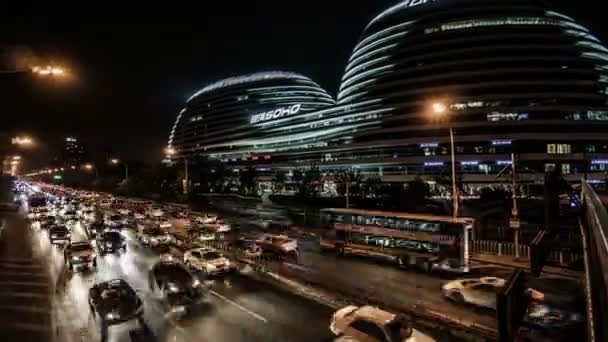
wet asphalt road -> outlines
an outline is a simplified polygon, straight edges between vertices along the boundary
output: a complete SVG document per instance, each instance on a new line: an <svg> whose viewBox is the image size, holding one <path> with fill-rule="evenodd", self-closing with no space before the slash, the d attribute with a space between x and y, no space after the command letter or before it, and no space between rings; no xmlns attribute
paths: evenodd
<svg viewBox="0 0 608 342"><path fill-rule="evenodd" d="M64 288L57 279L63 267L63 255L59 248L49 246L46 231L39 232L34 225L35 248L48 257L53 280L58 283L57 324L62 330L60 341L98 341L102 339L99 326L90 314L88 304L88 291L95 283L117 278L125 279L138 293L144 301L144 324L129 322L110 327L107 332L107 341L301 341L331 341L332 337L328 327L333 309L235 274L205 280L210 287L206 300L193 314L179 320L167 314L167 310L149 290L147 272L158 259L158 253L139 244L131 231L124 232L128 242L127 253L98 257L97 269L70 274ZM87 240L83 226L77 223L72 230L72 241Z"/></svg>

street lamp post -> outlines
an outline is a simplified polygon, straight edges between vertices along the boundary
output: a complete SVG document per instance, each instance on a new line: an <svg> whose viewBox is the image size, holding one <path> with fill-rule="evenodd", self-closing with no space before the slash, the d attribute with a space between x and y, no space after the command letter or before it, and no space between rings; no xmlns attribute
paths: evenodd
<svg viewBox="0 0 608 342"><path fill-rule="evenodd" d="M456 183L456 173L455 158L454 135L453 129L450 124L449 127L450 145L451 165L452 191L453 211L453 220L456 221L459 211L458 195L458 191ZM448 115L448 107L444 103L440 102L434 102L431 107L434 115L438 117L442 117Z"/></svg>
<svg viewBox="0 0 608 342"><path fill-rule="evenodd" d="M186 157L183 158L184 162L184 172L183 189L183 193L184 195L188 195L189 191L189 176L188 161ZM168 157L172 157L173 156L177 153L175 149L170 146L165 149L165 153Z"/></svg>
<svg viewBox="0 0 608 342"><path fill-rule="evenodd" d="M129 176L129 172L128 163L124 162L122 162L125 168L125 179L123 180L127 181ZM114 159L110 159L110 162L114 165L116 165L121 164L121 160L116 158L112 158Z"/></svg>

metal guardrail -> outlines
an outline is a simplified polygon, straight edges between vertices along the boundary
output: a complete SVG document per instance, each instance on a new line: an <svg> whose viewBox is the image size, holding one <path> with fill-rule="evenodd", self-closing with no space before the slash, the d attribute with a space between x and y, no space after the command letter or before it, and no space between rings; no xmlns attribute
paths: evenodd
<svg viewBox="0 0 608 342"><path fill-rule="evenodd" d="M593 342L598 341L608 341L608 326L605 321L608 316L608 212L598 196L586 181L582 181L583 216L581 222L585 254L586 282L588 321L588 340Z"/></svg>
<svg viewBox="0 0 608 342"><path fill-rule="evenodd" d="M501 256L515 256L515 244L508 242L503 242L488 240L473 240L471 243L471 254L485 254ZM566 266L571 265L581 260L582 256L580 253L567 251L556 250L551 252L548 258L548 262L562 266ZM530 246L525 244L520 244L520 257L524 259L530 259Z"/></svg>

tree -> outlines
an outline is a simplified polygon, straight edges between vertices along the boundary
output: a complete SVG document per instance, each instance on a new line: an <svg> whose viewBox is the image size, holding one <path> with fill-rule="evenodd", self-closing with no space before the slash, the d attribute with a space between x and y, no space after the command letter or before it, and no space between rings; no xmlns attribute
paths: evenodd
<svg viewBox="0 0 608 342"><path fill-rule="evenodd" d="M351 195L360 193L360 186L363 179L359 170L348 169L337 172L334 176L337 185L337 190L339 194L345 196L346 204L346 208L350 208L350 197Z"/></svg>
<svg viewBox="0 0 608 342"><path fill-rule="evenodd" d="M232 172L225 167L224 163L218 161L211 164L210 177L210 183L211 187L215 192L222 193L231 188L231 185L227 185L233 180L233 176Z"/></svg>
<svg viewBox="0 0 608 342"><path fill-rule="evenodd" d="M239 180L240 188L241 192L245 195L251 195L255 194L256 190L257 182L256 183L257 178L256 169L250 166L239 173Z"/></svg>
<svg viewBox="0 0 608 342"><path fill-rule="evenodd" d="M276 193L284 190L286 181L286 175L283 171L278 171L272 175L272 189L274 193Z"/></svg>
<svg viewBox="0 0 608 342"><path fill-rule="evenodd" d="M502 188L489 187L485 187L480 190L480 199L482 203L493 202L506 202L511 196L510 192Z"/></svg>
<svg viewBox="0 0 608 342"><path fill-rule="evenodd" d="M383 185L382 179L380 177L375 176L366 178L362 186L362 192L363 196L370 197L377 197L381 196L382 189Z"/></svg>
<svg viewBox="0 0 608 342"><path fill-rule="evenodd" d="M415 205L418 205L426 201L426 200L430 195L430 189L428 184L420 178L416 177L413 181L409 182L406 190L409 197L413 200Z"/></svg>
<svg viewBox="0 0 608 342"><path fill-rule="evenodd" d="M297 191L297 195L301 197L308 198L313 198L318 195L319 189L321 182L322 177L319 169L315 164L311 164L310 168L305 171L298 169L293 170L291 179L295 186Z"/></svg>

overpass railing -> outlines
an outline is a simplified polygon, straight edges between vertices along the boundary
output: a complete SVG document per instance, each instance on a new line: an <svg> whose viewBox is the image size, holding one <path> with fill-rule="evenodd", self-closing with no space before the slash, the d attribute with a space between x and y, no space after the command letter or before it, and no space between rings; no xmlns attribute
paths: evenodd
<svg viewBox="0 0 608 342"><path fill-rule="evenodd" d="M586 279L587 308L588 320L588 340L593 342L600 341L608 341L608 326L605 321L608 316L608 212L599 197L587 182L583 181L582 186L583 212L581 223L581 227L583 238L585 257Z"/></svg>

